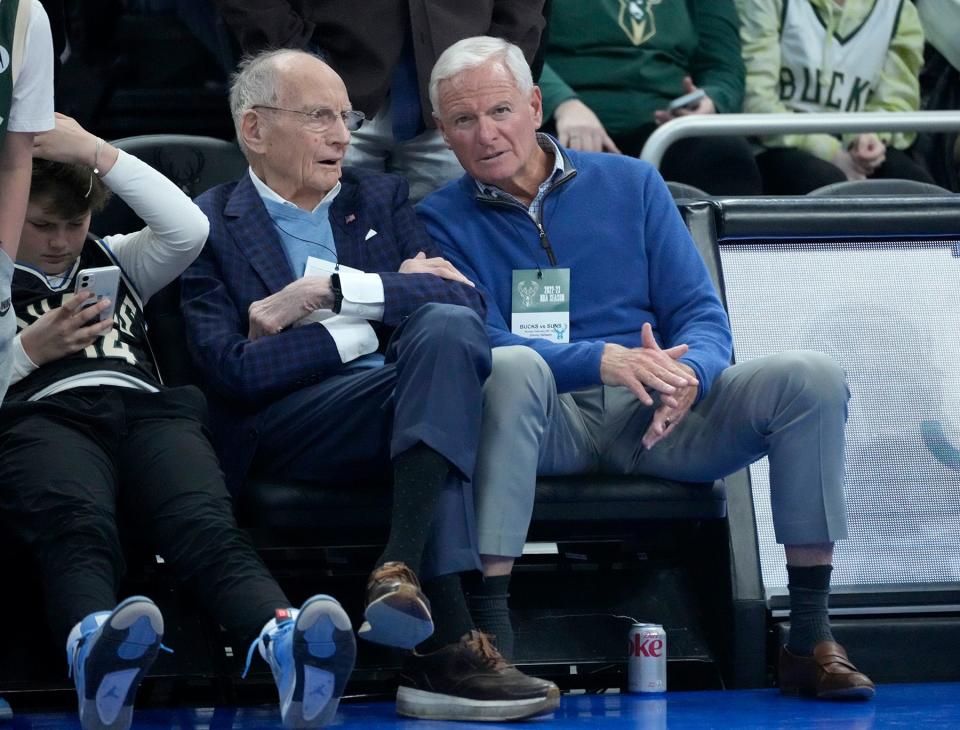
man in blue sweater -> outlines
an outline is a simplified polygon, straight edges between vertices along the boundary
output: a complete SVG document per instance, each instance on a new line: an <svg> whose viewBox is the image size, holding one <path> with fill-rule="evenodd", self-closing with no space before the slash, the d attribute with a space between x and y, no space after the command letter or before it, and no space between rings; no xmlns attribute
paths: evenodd
<svg viewBox="0 0 960 730"><path fill-rule="evenodd" d="M784 691L827 697L871 698L874 684L855 669L831 634L827 613L833 542L847 536L842 471L848 391L843 371L829 357L813 352L792 352L731 366L731 335L725 311L663 181L653 168L637 159L562 149L553 138L536 132L542 117L542 99L519 50L502 40L480 37L460 41L441 54L431 76L430 93L438 127L468 174L428 197L418 209L433 238L440 242L448 259L483 291L488 304L487 325L497 367L484 386L484 420L475 477L480 547L486 579L472 598L478 623L500 637L502 650L510 651L506 594L513 559L520 554L532 511L536 475L600 472L653 475L691 481L712 481L768 455L774 522L778 541L785 545L791 597L791 633L780 659L780 686Z"/></svg>

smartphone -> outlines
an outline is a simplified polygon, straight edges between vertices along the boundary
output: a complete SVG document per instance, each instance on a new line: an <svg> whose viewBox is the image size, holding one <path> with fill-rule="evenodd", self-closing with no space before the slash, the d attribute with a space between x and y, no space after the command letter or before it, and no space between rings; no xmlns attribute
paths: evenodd
<svg viewBox="0 0 960 730"><path fill-rule="evenodd" d="M78 272L75 282L75 295L88 290L95 295L84 303L83 308L94 305L103 298L109 298L110 306L99 314L99 321L105 321L113 317L120 279L120 269L117 265L83 269Z"/></svg>
<svg viewBox="0 0 960 730"><path fill-rule="evenodd" d="M688 108L695 107L699 101L706 96L706 92L702 89L697 89L694 91L674 99L667 105L667 110L671 112L675 112L683 108Z"/></svg>

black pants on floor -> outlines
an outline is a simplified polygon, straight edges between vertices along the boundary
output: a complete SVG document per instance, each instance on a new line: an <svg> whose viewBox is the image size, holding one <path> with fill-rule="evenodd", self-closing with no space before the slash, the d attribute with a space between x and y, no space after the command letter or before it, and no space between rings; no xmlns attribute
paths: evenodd
<svg viewBox="0 0 960 730"><path fill-rule="evenodd" d="M763 180L764 193L770 195L803 195L824 186L847 180L845 173L831 163L803 150L787 147L775 147L764 150L756 158ZM872 174L871 179L905 179L934 184L932 177L903 151L888 146L886 153L886 161Z"/></svg>
<svg viewBox="0 0 960 730"><path fill-rule="evenodd" d="M116 589L125 569L120 530L162 557L214 618L241 641L254 637L276 609L291 605L255 551L247 535L237 527L219 466L203 426L206 405L198 389L187 387L152 393L116 387L76 388L33 403L7 403L0 411L0 520L8 532L26 544L38 564L50 624L56 638L64 641L71 627L92 611L111 610L117 602Z"/></svg>

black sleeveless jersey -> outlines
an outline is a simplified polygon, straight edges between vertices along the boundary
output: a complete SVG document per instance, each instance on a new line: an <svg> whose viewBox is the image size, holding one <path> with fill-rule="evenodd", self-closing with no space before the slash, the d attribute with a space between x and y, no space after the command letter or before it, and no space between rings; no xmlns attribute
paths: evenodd
<svg viewBox="0 0 960 730"><path fill-rule="evenodd" d="M5 400L12 401L29 400L39 392L65 379L95 371L110 371L124 374L157 388L161 383L147 337L145 316L140 298L127 278L122 273L114 309L113 328L83 350L42 366L20 381L10 386ZM45 313L61 306L73 296L76 274L83 269L117 264L103 243L92 238L87 240L77 261L64 279L49 277L31 267L17 263L12 284L12 297L19 333Z"/></svg>

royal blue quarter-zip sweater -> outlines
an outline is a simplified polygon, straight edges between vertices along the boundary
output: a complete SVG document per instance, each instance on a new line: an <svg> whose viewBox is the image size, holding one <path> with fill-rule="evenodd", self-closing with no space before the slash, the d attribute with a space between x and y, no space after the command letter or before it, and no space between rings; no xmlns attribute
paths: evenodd
<svg viewBox="0 0 960 730"><path fill-rule="evenodd" d="M627 156L562 150L567 173L546 193L540 223L560 268L571 269L570 344L521 337L510 332L512 270L550 267L539 228L523 206L483 194L468 174L427 197L417 209L431 236L441 245L447 258L482 290L488 304L487 325L492 346L527 345L539 352L550 366L560 393L600 385L600 363L604 342L639 348L643 322L650 322L660 345L665 348L684 343L690 348L682 360L694 369L700 382L700 398L705 396L716 376L731 363L732 340L728 319L704 264L661 177L651 165Z"/></svg>

